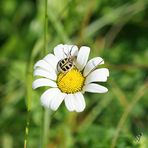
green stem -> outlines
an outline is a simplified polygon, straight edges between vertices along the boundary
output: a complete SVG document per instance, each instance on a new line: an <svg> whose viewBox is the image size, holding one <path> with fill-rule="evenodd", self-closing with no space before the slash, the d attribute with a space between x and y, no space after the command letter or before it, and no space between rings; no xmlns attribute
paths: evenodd
<svg viewBox="0 0 148 148"><path fill-rule="evenodd" d="M28 139L29 131L30 117L31 108L32 90L32 78L33 80L32 75L32 66L33 68L32 63L32 61L31 56L29 60L29 61L27 65L29 66L27 66L28 68L26 74L26 83L27 81L26 86L26 100L27 114L26 124L25 131L24 146L24 148L28 148Z"/></svg>
<svg viewBox="0 0 148 148"><path fill-rule="evenodd" d="M30 111L28 111L27 116L26 122L25 133L24 146L24 148L28 148L28 139L29 131L30 117L29 118L30 114Z"/></svg>
<svg viewBox="0 0 148 148"><path fill-rule="evenodd" d="M43 112L44 112L43 115L44 116L43 123L42 140L42 148L47 148L49 133L50 116L50 110L48 109L44 109ZM47 41L48 26L48 11L47 13L48 0L45 0L45 14L44 29L44 45L43 56L45 56L47 49L48 46Z"/></svg>
<svg viewBox="0 0 148 148"><path fill-rule="evenodd" d="M48 14L47 10L48 4L48 0L45 0L45 13L44 18L45 16L44 20L45 18L44 23L44 46L43 55L45 55L47 50L47 45L48 47L47 43L47 39L48 25Z"/></svg>
<svg viewBox="0 0 148 148"><path fill-rule="evenodd" d="M43 113L44 117L43 121L44 119L43 124L43 129L42 142L42 148L47 148L49 134L49 130L50 120L50 110L45 108L44 111L44 115Z"/></svg>

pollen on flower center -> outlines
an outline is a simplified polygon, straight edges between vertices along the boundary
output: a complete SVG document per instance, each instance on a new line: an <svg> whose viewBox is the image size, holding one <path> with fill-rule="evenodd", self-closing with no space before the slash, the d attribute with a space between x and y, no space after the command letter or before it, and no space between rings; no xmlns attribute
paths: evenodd
<svg viewBox="0 0 148 148"><path fill-rule="evenodd" d="M65 74L66 73L61 73L58 75L57 84L60 90L65 93L74 93L82 90L82 89L84 82L85 78L83 76L80 71L79 71L75 68L73 68L73 69L69 71L69 72Z"/></svg>

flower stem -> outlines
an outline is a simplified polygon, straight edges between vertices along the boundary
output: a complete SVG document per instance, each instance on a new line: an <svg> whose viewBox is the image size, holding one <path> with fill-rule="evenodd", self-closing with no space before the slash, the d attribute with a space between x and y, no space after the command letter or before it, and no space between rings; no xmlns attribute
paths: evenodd
<svg viewBox="0 0 148 148"><path fill-rule="evenodd" d="M44 116L43 123L42 138L42 148L47 148L49 133L50 116L50 110L48 109L44 109L43 112L44 112L43 115ZM48 4L48 0L45 0L45 16L44 20L45 18L44 23L44 45L43 56L45 56L47 49L48 45L47 41L48 27L48 14L47 10Z"/></svg>
<svg viewBox="0 0 148 148"><path fill-rule="evenodd" d="M29 129L30 119L29 115L30 117L30 111L28 110L26 122L25 133L24 146L24 148L28 148L28 139Z"/></svg>
<svg viewBox="0 0 148 148"><path fill-rule="evenodd" d="M43 121L44 119L43 124L43 128L42 141L42 148L47 148L49 133L50 119L50 110L45 108L44 111L44 115L43 113L44 117Z"/></svg>
<svg viewBox="0 0 148 148"><path fill-rule="evenodd" d="M32 59L33 61L32 54L31 56L28 63L27 64L28 70L27 68L26 75L26 100L27 114L26 112L27 116L26 121L25 131L24 144L24 148L28 148L28 138L29 132L30 116L31 109L32 95L32 78L33 80L32 75L32 67L33 69L32 63Z"/></svg>

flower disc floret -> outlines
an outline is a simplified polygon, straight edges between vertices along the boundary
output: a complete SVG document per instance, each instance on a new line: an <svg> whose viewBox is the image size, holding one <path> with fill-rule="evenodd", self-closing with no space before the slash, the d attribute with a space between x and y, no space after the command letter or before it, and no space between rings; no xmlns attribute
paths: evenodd
<svg viewBox="0 0 148 148"><path fill-rule="evenodd" d="M65 93L75 93L81 91L84 83L85 78L83 76L80 71L79 71L75 68L73 68L73 69L66 73L61 73L58 75L57 84L60 90Z"/></svg>

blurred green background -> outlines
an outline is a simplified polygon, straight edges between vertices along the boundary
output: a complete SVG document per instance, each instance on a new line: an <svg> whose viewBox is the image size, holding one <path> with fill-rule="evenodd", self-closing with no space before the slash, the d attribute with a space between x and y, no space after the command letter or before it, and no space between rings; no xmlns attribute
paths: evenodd
<svg viewBox="0 0 148 148"><path fill-rule="evenodd" d="M85 111L81 113L72 113L68 112L63 103L56 113L51 113L50 122L50 128L48 132L48 138L47 147L52 148L107 148L111 147L122 148L144 148L148 147L148 83L147 79L148 73L148 0L85 0L48 0L48 22L47 39L48 45L46 53L52 52L54 47L58 44L63 43L75 44L79 46L86 45L91 47L91 57L100 56L104 58L105 62L104 67L108 67L110 71L110 76L108 81L104 85L108 87L109 91L105 94L92 94L86 93L85 97L87 104ZM42 147L42 135L44 110L40 104L40 96L44 89L38 89L38 91L33 91L31 86L34 78L32 77L33 65L35 62L43 57L44 42L45 12L45 0L1 0L0 5L0 99L0 148L23 148L25 136L27 138L27 148L33 148ZM29 134L25 135L25 131L26 123L28 119L30 120L29 127ZM28 101L31 109L28 113L26 105Z"/></svg>

